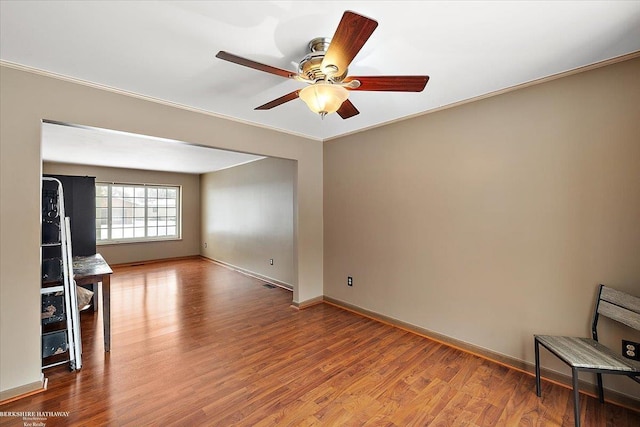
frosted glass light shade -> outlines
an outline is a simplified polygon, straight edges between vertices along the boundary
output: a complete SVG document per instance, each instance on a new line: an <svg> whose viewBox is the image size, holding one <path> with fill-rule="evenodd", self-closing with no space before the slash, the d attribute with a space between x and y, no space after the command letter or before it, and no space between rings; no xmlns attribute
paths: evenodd
<svg viewBox="0 0 640 427"><path fill-rule="evenodd" d="M345 100L348 98L348 90L341 86L329 83L320 82L303 88L299 93L299 97L306 103L310 110L323 116L337 111Z"/></svg>

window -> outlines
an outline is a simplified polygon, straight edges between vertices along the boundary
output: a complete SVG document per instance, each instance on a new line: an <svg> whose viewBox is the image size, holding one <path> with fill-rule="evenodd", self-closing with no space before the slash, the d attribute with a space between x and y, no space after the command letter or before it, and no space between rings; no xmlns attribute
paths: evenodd
<svg viewBox="0 0 640 427"><path fill-rule="evenodd" d="M180 238L180 186L165 186L109 183L96 183L96 243L117 243L164 240L175 240Z"/></svg>

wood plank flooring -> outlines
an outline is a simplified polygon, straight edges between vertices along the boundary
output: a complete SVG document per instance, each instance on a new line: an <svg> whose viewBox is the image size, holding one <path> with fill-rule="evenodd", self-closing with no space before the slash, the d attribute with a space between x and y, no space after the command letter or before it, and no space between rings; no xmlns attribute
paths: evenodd
<svg viewBox="0 0 640 427"><path fill-rule="evenodd" d="M83 312L82 321L84 367L74 374L62 366L47 370L48 391L1 406L0 411L69 411L69 417L48 416L45 427L76 425L81 426L273 426L277 425L374 426L573 426L573 404L567 389L543 381L543 398L536 398L534 377L323 303L300 311L290 308L291 293L282 289L264 287L262 282L200 259L193 259L116 269L112 279L112 352L103 353L101 313ZM581 396L583 426L640 426L640 414L611 404L600 405L595 398ZM21 417L0 417L0 425L24 427L26 421Z"/></svg>

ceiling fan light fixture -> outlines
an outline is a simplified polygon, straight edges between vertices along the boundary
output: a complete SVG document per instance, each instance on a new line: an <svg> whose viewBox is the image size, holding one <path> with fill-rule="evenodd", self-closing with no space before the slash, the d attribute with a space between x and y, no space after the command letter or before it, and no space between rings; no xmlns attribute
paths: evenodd
<svg viewBox="0 0 640 427"><path fill-rule="evenodd" d="M319 82L303 88L299 93L299 96L307 105L310 110L323 116L336 112L349 95L348 90L341 86L325 82Z"/></svg>
<svg viewBox="0 0 640 427"><path fill-rule="evenodd" d="M350 90L397 92L421 92L429 80L429 76L348 76L348 67L370 37L378 25L377 21L350 11L345 11L332 38L318 37L308 43L309 52L298 64L297 73L264 64L223 51L218 52L216 57L233 63L289 79L293 79L310 85L303 89L294 91L259 106L254 110L268 110L301 97L311 111L319 114L323 119L325 115L335 112L343 119L354 117L360 113L348 98Z"/></svg>

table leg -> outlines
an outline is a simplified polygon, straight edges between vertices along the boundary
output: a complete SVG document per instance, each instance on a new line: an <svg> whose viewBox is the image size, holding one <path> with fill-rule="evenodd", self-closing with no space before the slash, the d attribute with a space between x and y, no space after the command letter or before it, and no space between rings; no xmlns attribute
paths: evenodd
<svg viewBox="0 0 640 427"><path fill-rule="evenodd" d="M93 294L91 303L92 305L93 311L96 312L98 311L98 284L97 282L91 284L91 289L94 294Z"/></svg>
<svg viewBox="0 0 640 427"><path fill-rule="evenodd" d="M110 286L110 275L104 275L102 278L102 289L103 311L104 342L105 353L110 351Z"/></svg>

